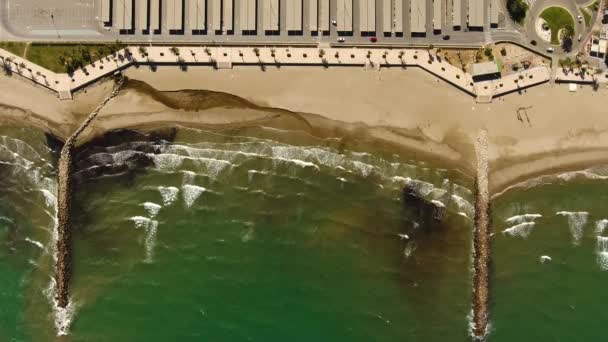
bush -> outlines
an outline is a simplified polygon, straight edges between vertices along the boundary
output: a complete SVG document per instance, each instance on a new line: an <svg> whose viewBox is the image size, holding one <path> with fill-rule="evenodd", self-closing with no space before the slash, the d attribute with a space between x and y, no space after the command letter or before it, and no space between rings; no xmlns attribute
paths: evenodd
<svg viewBox="0 0 608 342"><path fill-rule="evenodd" d="M526 15L526 13L528 9L528 5L522 0L507 0L507 9L511 18L515 21L519 23L522 23Z"/></svg>
<svg viewBox="0 0 608 342"><path fill-rule="evenodd" d="M503 47L500 51L501 54L504 58L507 54L507 52L505 48Z"/></svg>

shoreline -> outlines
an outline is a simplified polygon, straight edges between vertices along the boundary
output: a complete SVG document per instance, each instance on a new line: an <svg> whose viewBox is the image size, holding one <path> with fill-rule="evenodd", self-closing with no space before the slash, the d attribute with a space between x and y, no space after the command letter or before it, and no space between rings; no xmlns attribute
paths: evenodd
<svg viewBox="0 0 608 342"><path fill-rule="evenodd" d="M131 68L125 73L137 87L129 85L102 110L90 129L84 131L79 145L112 130L125 128L146 129L164 126L181 126L212 129L257 126L301 130L315 136L375 141L389 145L416 157L458 169L473 179L475 164L474 140L479 129L487 128L489 137L490 191L492 195L524 180L561 171L572 171L607 162L608 134L608 118L603 113L600 98L608 94L606 88L594 93L589 86L570 94L565 86L554 85L529 89L522 94L499 99L491 104L479 104L450 85L417 68L372 71L353 68L321 69L286 67L261 71L256 67L236 67L230 70L215 70L205 67L191 67L187 73L162 67L155 72ZM13 77L5 77L0 85L0 122L35 126L63 140L112 89L111 80L96 84L76 93L73 102L60 102L48 91ZM521 121L516 118L516 110L526 108L526 117Z"/></svg>

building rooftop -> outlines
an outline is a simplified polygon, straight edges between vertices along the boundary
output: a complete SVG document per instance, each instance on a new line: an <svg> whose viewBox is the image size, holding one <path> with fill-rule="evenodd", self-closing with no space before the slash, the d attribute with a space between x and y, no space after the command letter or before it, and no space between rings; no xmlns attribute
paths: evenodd
<svg viewBox="0 0 608 342"><path fill-rule="evenodd" d="M498 68L498 66L496 62L486 62L482 63L477 63L473 64L472 69L472 73L473 77L492 74L496 74L500 72Z"/></svg>

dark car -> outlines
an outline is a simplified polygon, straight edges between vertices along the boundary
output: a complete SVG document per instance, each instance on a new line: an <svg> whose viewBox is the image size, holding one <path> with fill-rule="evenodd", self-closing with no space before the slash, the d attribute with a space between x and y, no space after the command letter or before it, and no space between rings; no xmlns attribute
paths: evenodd
<svg viewBox="0 0 608 342"><path fill-rule="evenodd" d="M373 43L377 42L377 38L375 37L370 37L369 41Z"/></svg>
<svg viewBox="0 0 608 342"><path fill-rule="evenodd" d="M530 43L531 45L536 46L537 44L538 43L534 40L531 40Z"/></svg>
<svg viewBox="0 0 608 342"><path fill-rule="evenodd" d="M443 35L442 39L445 40L450 40L451 36L450 38L450 35Z"/></svg>

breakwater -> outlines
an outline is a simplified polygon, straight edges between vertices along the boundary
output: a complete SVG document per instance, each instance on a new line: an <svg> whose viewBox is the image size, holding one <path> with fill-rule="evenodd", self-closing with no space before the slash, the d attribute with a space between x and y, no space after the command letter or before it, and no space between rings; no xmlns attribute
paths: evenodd
<svg viewBox="0 0 608 342"><path fill-rule="evenodd" d="M58 225L57 229L58 233L56 248L56 267L55 272L57 305L61 308L65 308L69 302L69 284L71 273L71 224L70 219L71 211L72 179L71 181L72 169L72 152L80 135L91 123L96 117L101 109L114 97L118 94L124 83L124 78L120 77L112 91L89 115L79 127L66 141L61 151L59 160L58 171L58 192L57 196L58 202L57 217Z"/></svg>
<svg viewBox="0 0 608 342"><path fill-rule="evenodd" d="M490 229L490 200L488 182L489 167L488 162L488 139L486 130L481 130L475 144L476 155L477 157L475 191L475 208L473 246L473 273L472 320L472 333L475 340L482 340L486 337L489 320L488 303L489 305L489 272L491 247L489 227Z"/></svg>

